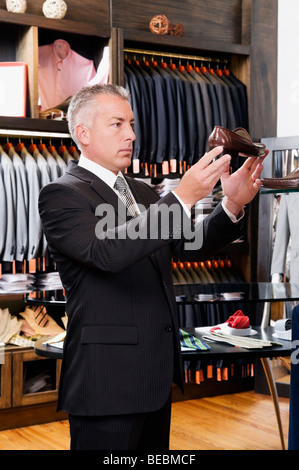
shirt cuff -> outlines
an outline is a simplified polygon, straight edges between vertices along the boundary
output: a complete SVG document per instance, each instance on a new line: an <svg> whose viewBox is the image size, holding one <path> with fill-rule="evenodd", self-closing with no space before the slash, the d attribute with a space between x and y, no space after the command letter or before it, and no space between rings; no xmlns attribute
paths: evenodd
<svg viewBox="0 0 299 470"><path fill-rule="evenodd" d="M282 273L273 273L271 276L271 282L274 283L281 283L283 282L283 278L284 274Z"/></svg>
<svg viewBox="0 0 299 470"><path fill-rule="evenodd" d="M175 196L182 206L186 214L190 219L191 217L191 209L189 209L189 208L180 198L176 193L172 191L173 195Z"/></svg>
<svg viewBox="0 0 299 470"><path fill-rule="evenodd" d="M237 223L243 218L245 213L244 209L242 209L242 210L238 216L239 217L237 217L227 209L223 201L222 202L222 207L225 212L231 220L233 223Z"/></svg>

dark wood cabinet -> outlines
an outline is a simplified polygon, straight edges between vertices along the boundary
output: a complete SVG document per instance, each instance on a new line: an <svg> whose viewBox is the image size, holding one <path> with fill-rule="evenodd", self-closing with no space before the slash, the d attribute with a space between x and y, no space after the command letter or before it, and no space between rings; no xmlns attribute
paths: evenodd
<svg viewBox="0 0 299 470"><path fill-rule="evenodd" d="M11 407L11 385L12 363L12 359L11 354L6 352L2 349L1 353L0 376L0 409L3 409Z"/></svg>
<svg viewBox="0 0 299 470"><path fill-rule="evenodd" d="M167 3L155 0L149 3L139 2L135 0L127 1L125 10L121 0L112 0L112 27L120 30L125 45L133 45L140 49L148 48L175 52L185 54L203 54L207 56L227 58L234 73L247 85L249 104L249 130L253 139L259 139L276 135L277 95L277 26L278 8L277 1L269 0L213 0L208 3L204 0L190 0L183 2L176 0ZM152 17L164 13L171 23L181 23L185 30L183 37L175 37L168 34L164 35L152 34L149 29L149 23ZM116 42L117 53L122 54L118 37Z"/></svg>
<svg viewBox="0 0 299 470"><path fill-rule="evenodd" d="M47 359L36 355L34 351L30 350L24 351L13 351L12 356L13 369L12 380L12 407L30 405L40 403L45 403L57 400L57 396L60 372L61 364L61 360Z"/></svg>

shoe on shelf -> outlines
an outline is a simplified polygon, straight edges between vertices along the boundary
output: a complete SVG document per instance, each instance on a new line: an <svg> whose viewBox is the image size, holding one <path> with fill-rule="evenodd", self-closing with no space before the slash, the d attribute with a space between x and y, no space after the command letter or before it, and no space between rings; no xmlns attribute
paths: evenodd
<svg viewBox="0 0 299 470"><path fill-rule="evenodd" d="M268 188L271 189L290 189L299 188L299 167L292 172L285 176L281 178L261 178L262 187Z"/></svg>
<svg viewBox="0 0 299 470"><path fill-rule="evenodd" d="M217 146L223 146L223 153L227 153L234 157L239 155L244 156L248 156L263 157L266 152L266 148L264 144L260 143L254 143L250 137L247 131L243 128L237 128L233 131L219 126L215 126L210 136L208 141L210 149L214 148Z"/></svg>

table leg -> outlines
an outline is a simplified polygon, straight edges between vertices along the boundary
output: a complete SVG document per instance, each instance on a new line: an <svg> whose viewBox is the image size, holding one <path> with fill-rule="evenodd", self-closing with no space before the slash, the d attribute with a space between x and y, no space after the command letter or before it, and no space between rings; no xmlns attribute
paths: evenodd
<svg viewBox="0 0 299 470"><path fill-rule="evenodd" d="M269 388L272 398L276 415L277 422L279 431L282 448L284 450L285 450L285 446L282 425L280 411L278 397L277 390L273 374L271 365L270 360L269 358L260 358L265 374L268 384Z"/></svg>
<svg viewBox="0 0 299 470"><path fill-rule="evenodd" d="M269 326L270 316L270 302L266 302L264 303L263 314L261 324L261 328L263 329Z"/></svg>

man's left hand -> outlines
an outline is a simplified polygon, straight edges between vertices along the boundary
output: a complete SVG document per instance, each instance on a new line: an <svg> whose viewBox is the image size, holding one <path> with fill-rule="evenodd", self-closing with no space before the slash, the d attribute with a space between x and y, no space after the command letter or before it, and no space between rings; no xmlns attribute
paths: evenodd
<svg viewBox="0 0 299 470"><path fill-rule="evenodd" d="M268 149L263 157L248 157L244 163L236 172L229 174L229 171L223 174L221 178L222 188L225 195L224 199L224 203L227 209L237 217L241 212L243 207L251 201L255 197L259 190L261 185L260 177L263 169L263 161L269 153Z"/></svg>

